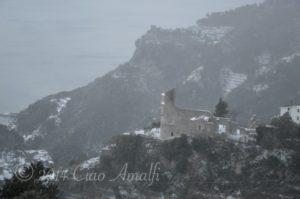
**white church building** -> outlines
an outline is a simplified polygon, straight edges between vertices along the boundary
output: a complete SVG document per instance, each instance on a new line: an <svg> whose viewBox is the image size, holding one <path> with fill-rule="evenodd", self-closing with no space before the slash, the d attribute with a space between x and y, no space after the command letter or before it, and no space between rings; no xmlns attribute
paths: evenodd
<svg viewBox="0 0 300 199"><path fill-rule="evenodd" d="M281 107L280 110L280 116L282 116L286 113L288 112L290 115L292 119L295 123L300 124L300 106L289 106L285 107Z"/></svg>

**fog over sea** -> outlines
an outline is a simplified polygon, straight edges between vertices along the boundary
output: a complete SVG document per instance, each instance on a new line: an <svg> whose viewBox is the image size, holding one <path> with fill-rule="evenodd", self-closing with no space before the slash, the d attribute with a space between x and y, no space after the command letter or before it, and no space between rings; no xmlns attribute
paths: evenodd
<svg viewBox="0 0 300 199"><path fill-rule="evenodd" d="M113 69L130 58L135 49L134 42L153 25L165 28L187 27L195 24L196 20L204 16L208 12L225 10L246 4L264 1L262 0L0 0L0 113L7 112L18 112L38 99L50 94L65 90L69 90L85 84Z"/></svg>

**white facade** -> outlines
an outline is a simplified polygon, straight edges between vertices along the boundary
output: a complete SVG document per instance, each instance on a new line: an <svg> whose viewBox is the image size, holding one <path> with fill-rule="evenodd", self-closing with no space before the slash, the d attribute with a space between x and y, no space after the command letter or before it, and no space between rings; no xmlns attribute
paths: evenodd
<svg viewBox="0 0 300 199"><path fill-rule="evenodd" d="M300 106L290 106L286 107L281 107L280 110L280 116L282 116L286 113L288 112L290 115L292 119L295 123L300 124Z"/></svg>

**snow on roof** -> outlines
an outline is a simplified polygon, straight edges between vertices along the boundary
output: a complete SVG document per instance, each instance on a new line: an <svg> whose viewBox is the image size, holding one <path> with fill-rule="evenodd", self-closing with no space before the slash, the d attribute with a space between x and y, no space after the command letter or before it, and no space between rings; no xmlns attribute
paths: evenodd
<svg viewBox="0 0 300 199"><path fill-rule="evenodd" d="M279 108L299 108L300 106L300 105L292 105L290 106L284 106Z"/></svg>
<svg viewBox="0 0 300 199"><path fill-rule="evenodd" d="M209 121L210 117L202 115L198 117L194 117L190 118L191 121L195 121L200 120Z"/></svg>

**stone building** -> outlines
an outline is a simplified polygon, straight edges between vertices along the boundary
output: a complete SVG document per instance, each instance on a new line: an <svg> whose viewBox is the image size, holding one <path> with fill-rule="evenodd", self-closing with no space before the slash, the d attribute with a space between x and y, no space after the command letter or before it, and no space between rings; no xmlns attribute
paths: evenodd
<svg viewBox="0 0 300 199"><path fill-rule="evenodd" d="M230 118L226 118L216 117L210 112L205 110L187 110L179 108L175 106L175 90L174 89L162 94L161 111L161 124L160 135L163 140L179 137L183 134L190 136L213 136L217 134L227 134L232 137L236 136L238 140L241 136L240 135L245 133L245 129L240 127L237 123L233 122Z"/></svg>

